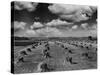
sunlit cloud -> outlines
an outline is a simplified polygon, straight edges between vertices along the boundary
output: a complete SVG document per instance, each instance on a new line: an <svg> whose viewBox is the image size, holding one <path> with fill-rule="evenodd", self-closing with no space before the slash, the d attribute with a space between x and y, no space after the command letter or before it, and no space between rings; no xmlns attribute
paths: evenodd
<svg viewBox="0 0 100 75"><path fill-rule="evenodd" d="M35 10L37 5L38 5L38 3L28 2L22 1L24 2L19 1L15 1L14 4L14 8L17 10L21 10L26 9L28 11L34 11Z"/></svg>
<svg viewBox="0 0 100 75"><path fill-rule="evenodd" d="M53 4L49 6L48 5L48 9L53 13L59 15L60 18L63 19L68 20L69 22L69 20L73 22L77 22L84 21L90 19L90 18L97 9L96 7L87 6L81 5L75 5L61 4Z"/></svg>

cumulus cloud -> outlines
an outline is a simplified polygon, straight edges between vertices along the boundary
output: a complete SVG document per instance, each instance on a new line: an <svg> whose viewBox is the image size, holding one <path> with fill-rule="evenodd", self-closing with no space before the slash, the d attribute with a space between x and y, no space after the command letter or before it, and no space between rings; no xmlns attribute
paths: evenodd
<svg viewBox="0 0 100 75"><path fill-rule="evenodd" d="M68 30L64 29L66 30L62 30L58 28L54 27L47 26L40 28L38 27L41 27L40 23L41 24L40 22L34 22L33 26L32 24L33 28L25 28L27 27L26 24L27 23L15 21L14 24L15 22L15 29L21 29L19 30L14 34L15 36L28 37L68 37L72 36L74 37L77 36L77 37L81 36L79 37L83 36L87 36L91 34L92 35L97 35L97 31L96 28L97 30L97 25L95 25L95 24L91 26L91 30L81 30L77 29L80 27L77 25L71 25L70 24L71 28L69 26ZM87 23L84 23L80 25L83 26L85 28L87 25ZM39 29L34 29L34 24L38 26L35 27L37 27ZM39 26L37 25L40 25L40 26Z"/></svg>
<svg viewBox="0 0 100 75"><path fill-rule="evenodd" d="M91 35L95 37L97 36L97 30L90 30Z"/></svg>
<svg viewBox="0 0 100 75"><path fill-rule="evenodd" d="M28 34L35 35L37 33L33 30L27 30L26 33Z"/></svg>
<svg viewBox="0 0 100 75"><path fill-rule="evenodd" d="M48 26L57 26L62 25L66 25L73 24L66 21L63 21L59 19L55 19L45 24Z"/></svg>
<svg viewBox="0 0 100 75"><path fill-rule="evenodd" d="M14 29L24 29L27 23L23 22L14 21Z"/></svg>
<svg viewBox="0 0 100 75"><path fill-rule="evenodd" d="M96 19L96 22L98 22L98 19Z"/></svg>
<svg viewBox="0 0 100 75"><path fill-rule="evenodd" d="M60 36L62 35L62 33L59 29L52 27L47 27L40 29L36 30L36 31L39 35L43 35L47 37L51 37L54 36L52 37L57 36L55 37Z"/></svg>
<svg viewBox="0 0 100 75"><path fill-rule="evenodd" d="M22 36L27 37L28 37L28 33L30 35L29 33L31 33L27 30L31 30L25 25L28 24L24 22L14 21L13 25L14 24L12 27L13 29L14 27L14 36L24 37ZM32 33L31 35L33 35Z"/></svg>
<svg viewBox="0 0 100 75"><path fill-rule="evenodd" d="M38 28L44 27L43 26L43 24L39 22L34 22L33 25L30 26L31 29Z"/></svg>
<svg viewBox="0 0 100 75"><path fill-rule="evenodd" d="M30 37L38 37L39 36L36 32L35 30L27 29L23 34L23 36Z"/></svg>
<svg viewBox="0 0 100 75"><path fill-rule="evenodd" d="M14 35L16 36L23 37L37 37L39 35L34 31L36 30L26 29L24 30L17 31Z"/></svg>
<svg viewBox="0 0 100 75"><path fill-rule="evenodd" d="M22 1L18 2L20 1L15 1L14 4L14 8L17 10L21 10L25 9L29 11L34 11L35 10L37 5L38 5L38 3L28 2L23 2L25 1L21 2Z"/></svg>
<svg viewBox="0 0 100 75"><path fill-rule="evenodd" d="M58 29L54 27L43 27L45 28L40 28L35 30L33 29L26 29L18 31L15 33L15 36L24 37L58 37L63 35L62 32Z"/></svg>
<svg viewBox="0 0 100 75"><path fill-rule="evenodd" d="M87 29L88 25L88 23L84 23L80 25L82 26L81 27L85 29Z"/></svg>
<svg viewBox="0 0 100 75"><path fill-rule="evenodd" d="M26 23L22 22L15 21L14 24L14 29L16 29L18 30L14 32L15 37L16 36L23 37L47 37L60 36L62 35L62 32L58 29L54 27L50 27L46 26L44 27L42 26L44 25L39 22L34 22L32 26L31 24L31 26L29 29L26 25ZM38 28L39 29L34 29L34 28ZM42 27L44 28L39 28Z"/></svg>
<svg viewBox="0 0 100 75"><path fill-rule="evenodd" d="M30 37L35 36L33 37L37 36L37 33L35 32L36 31L29 28L26 26L28 24L24 22L14 21L13 25L14 24L13 26L14 30L14 36L25 37Z"/></svg>
<svg viewBox="0 0 100 75"><path fill-rule="evenodd" d="M71 29L77 29L79 27L77 25L73 25Z"/></svg>
<svg viewBox="0 0 100 75"><path fill-rule="evenodd" d="M50 28L49 26L48 31L49 35L48 33L49 38L51 36L60 37L58 36L63 36L63 34L59 29L55 28Z"/></svg>
<svg viewBox="0 0 100 75"><path fill-rule="evenodd" d="M97 24L93 24L91 28L93 30L97 30Z"/></svg>
<svg viewBox="0 0 100 75"><path fill-rule="evenodd" d="M82 21L87 20L91 17L96 10L98 8L89 6L78 5L74 5L60 4L51 4L53 5L49 5L48 8L52 13L57 14L58 14L60 18L70 21L74 22L78 22Z"/></svg>

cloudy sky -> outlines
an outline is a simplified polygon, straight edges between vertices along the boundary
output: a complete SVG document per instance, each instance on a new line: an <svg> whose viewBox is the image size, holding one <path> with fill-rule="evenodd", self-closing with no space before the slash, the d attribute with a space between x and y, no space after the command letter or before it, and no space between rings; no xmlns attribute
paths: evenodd
<svg viewBox="0 0 100 75"><path fill-rule="evenodd" d="M12 2L11 5L11 21L12 25L11 26L13 30L14 28L14 36L23 37L83 37L91 35L92 36L96 36L97 34L97 8L96 6L78 5L61 4L43 3L25 2L20 2L16 1L18 2Z"/></svg>

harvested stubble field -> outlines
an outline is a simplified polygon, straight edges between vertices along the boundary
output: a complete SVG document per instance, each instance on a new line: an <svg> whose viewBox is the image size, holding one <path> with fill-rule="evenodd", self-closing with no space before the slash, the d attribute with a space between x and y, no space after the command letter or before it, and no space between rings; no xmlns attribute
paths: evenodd
<svg viewBox="0 0 100 75"><path fill-rule="evenodd" d="M61 71L76 70L91 69L96 69L97 67L97 40L89 41L88 41L84 39L79 40L77 39L72 39L68 40L62 39L64 40L55 39L51 40L53 39L48 40L46 39L47 40L30 41L34 43L31 43L25 44L25 41L24 44L26 45L20 45L14 46L14 73L29 73L40 72L44 72ZM19 44L21 42L20 40Z"/></svg>

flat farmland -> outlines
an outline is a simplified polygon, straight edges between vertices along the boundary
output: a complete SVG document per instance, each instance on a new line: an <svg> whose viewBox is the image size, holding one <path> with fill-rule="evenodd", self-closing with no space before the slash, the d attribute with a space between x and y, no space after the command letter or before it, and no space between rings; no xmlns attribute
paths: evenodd
<svg viewBox="0 0 100 75"><path fill-rule="evenodd" d="M91 40L93 41L89 40L88 41L85 39L80 39L82 40L71 38L73 39L60 39L62 40L58 39L39 40L33 41L33 39L30 43L30 41L26 43L20 44L18 46L18 43L21 43L19 42L16 43L14 47L14 73L28 73L41 72L45 72L60 71L77 70L92 69L96 69L97 67L97 41L95 40Z"/></svg>

